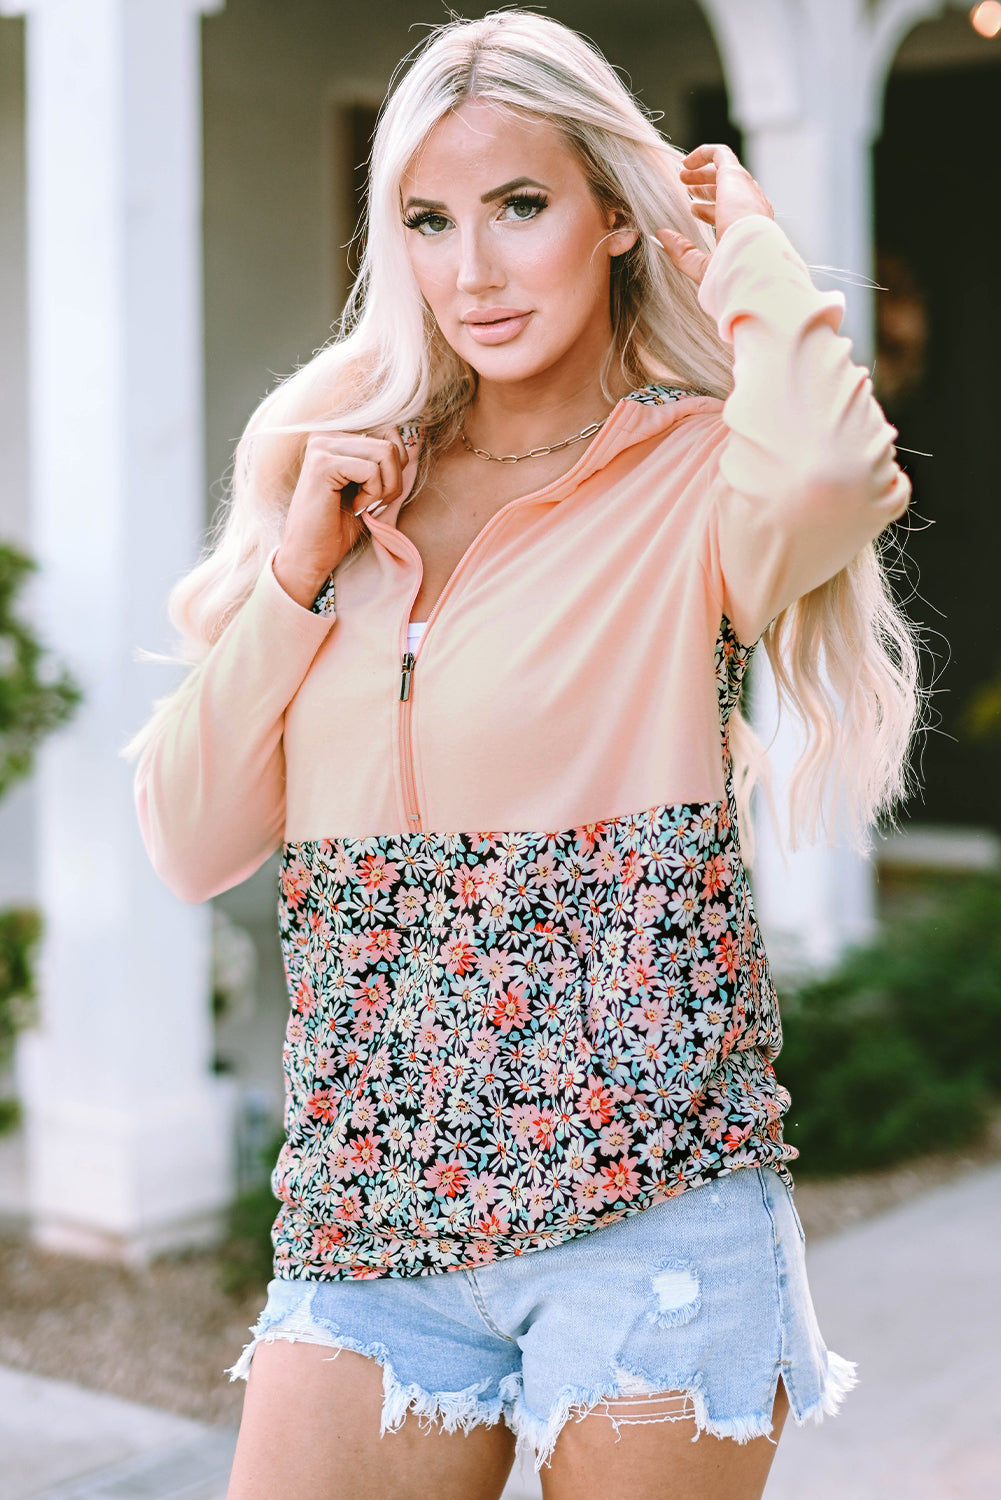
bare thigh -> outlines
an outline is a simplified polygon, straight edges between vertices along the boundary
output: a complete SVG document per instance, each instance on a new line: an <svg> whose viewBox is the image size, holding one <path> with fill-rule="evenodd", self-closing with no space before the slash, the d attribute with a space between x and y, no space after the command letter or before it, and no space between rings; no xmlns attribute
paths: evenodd
<svg viewBox="0 0 1001 1500"><path fill-rule="evenodd" d="M772 1435L741 1444L702 1432L694 1443L695 1423L690 1419L661 1422L628 1422L628 1416L642 1411L636 1403L610 1402L610 1409L627 1418L616 1427L608 1415L598 1410L579 1421L570 1420L560 1433L549 1467L542 1470L544 1500L579 1500L582 1495L602 1496L602 1500L760 1500L789 1407L784 1385L780 1380L774 1402ZM682 1401L681 1393L670 1393Z"/></svg>
<svg viewBox="0 0 1001 1500"><path fill-rule="evenodd" d="M399 1430L380 1438L383 1374L377 1362L347 1350L338 1353L319 1345L278 1340L257 1345L252 1362L227 1500L279 1500L290 1495L308 1495L311 1500L498 1500L514 1460L514 1438L503 1422L453 1434L424 1426L409 1415Z"/></svg>

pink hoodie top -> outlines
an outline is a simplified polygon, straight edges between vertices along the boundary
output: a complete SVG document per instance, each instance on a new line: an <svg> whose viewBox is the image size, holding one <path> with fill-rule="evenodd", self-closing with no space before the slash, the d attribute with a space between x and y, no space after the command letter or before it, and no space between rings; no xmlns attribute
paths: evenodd
<svg viewBox="0 0 1001 1500"><path fill-rule="evenodd" d="M787 1099L770 1066L781 1044L778 1014L737 844L725 725L753 644L778 611L834 574L905 509L910 492L869 380L838 333L843 297L818 291L778 225L758 216L730 227L713 256L699 298L735 351L735 388L727 402L655 385L624 398L575 465L552 485L504 505L469 546L434 608L416 652L407 653L407 628L422 573L417 549L394 525L402 498L368 523L372 544L337 568L310 611L284 594L268 559L250 596L176 700L172 716L138 763L135 794L144 837L156 871L183 900L202 901L244 879L281 846L280 925L292 1006L285 1057L287 1142L275 1172L277 1275L315 1277L421 1274L552 1244L742 1165L780 1165L796 1153L780 1139ZM419 434L408 430L407 487L414 481Z"/></svg>

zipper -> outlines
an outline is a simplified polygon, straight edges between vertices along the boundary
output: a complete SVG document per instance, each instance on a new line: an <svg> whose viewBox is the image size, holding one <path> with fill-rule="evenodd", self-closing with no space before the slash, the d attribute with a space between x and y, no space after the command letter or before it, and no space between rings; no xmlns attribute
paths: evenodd
<svg viewBox="0 0 1001 1500"><path fill-rule="evenodd" d="M514 510L535 501L536 495L511 500L497 512L472 541L452 572L429 615L415 653L405 649L401 658L399 697L401 708L401 726L400 739L403 794L408 832L422 832L422 818L417 795L413 752L412 725L413 681L418 655L432 625L469 563L470 558L475 556L493 529ZM422 572L422 563L418 551L403 533L396 533L413 553ZM407 613L408 620L417 591L411 597Z"/></svg>
<svg viewBox="0 0 1001 1500"><path fill-rule="evenodd" d="M418 802L414 766L412 731L413 682L418 654L431 627L462 575L485 543L492 530L516 510L536 502L552 490L556 490L583 465L594 448L590 448L568 472L540 490L511 500L501 507L471 542L450 576L429 615L415 653L405 649L401 657L399 700L401 707L401 727L400 742L403 797L409 832L422 832L422 817ZM421 578L423 567L419 552L412 542L394 526L381 523L415 558ZM365 515L372 533L376 535L379 524L374 516ZM419 589L419 584L409 600L407 620ZM607 437L608 424L598 439ZM610 417L624 404L620 400Z"/></svg>
<svg viewBox="0 0 1001 1500"><path fill-rule="evenodd" d="M401 668L400 701L405 702L409 701L412 676L415 664L415 657L412 652L406 651L402 658Z"/></svg>
<svg viewBox="0 0 1001 1500"><path fill-rule="evenodd" d="M409 832L420 832L422 821L418 804L413 762L411 685L415 663L415 654L407 650L402 656L399 698L401 703L401 765L403 784L403 797L407 816Z"/></svg>

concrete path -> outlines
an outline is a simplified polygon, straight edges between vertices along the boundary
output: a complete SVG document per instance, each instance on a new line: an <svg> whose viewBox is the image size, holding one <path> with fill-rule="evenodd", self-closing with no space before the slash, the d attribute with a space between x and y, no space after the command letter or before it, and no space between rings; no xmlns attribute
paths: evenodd
<svg viewBox="0 0 1001 1500"><path fill-rule="evenodd" d="M779 1448L765 1500L993 1500L1001 1486L1001 1166L975 1173L837 1236L809 1248L810 1279L820 1322L829 1346L859 1364L860 1381L837 1418L803 1430L789 1423ZM0 1369L0 1500L224 1500L234 1433L47 1379ZM534 1474L520 1468L505 1490L505 1500L534 1500L542 1493Z"/></svg>
<svg viewBox="0 0 1001 1500"><path fill-rule="evenodd" d="M66 1383L0 1368L0 1500L26 1500L44 1496L46 1500L183 1500L223 1500L236 1434L178 1416Z"/></svg>
<svg viewBox="0 0 1001 1500"><path fill-rule="evenodd" d="M765 1500L995 1500L1001 1493L1001 1168L993 1166L965 1177L839 1235L822 1240L808 1254L811 1288L827 1346L858 1363L859 1385L849 1393L838 1418L804 1430L789 1425L780 1443Z"/></svg>

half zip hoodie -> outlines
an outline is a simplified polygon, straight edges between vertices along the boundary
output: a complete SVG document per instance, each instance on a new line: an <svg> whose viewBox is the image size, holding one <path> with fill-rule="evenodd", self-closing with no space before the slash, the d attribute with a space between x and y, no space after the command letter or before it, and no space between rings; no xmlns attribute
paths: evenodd
<svg viewBox="0 0 1001 1500"><path fill-rule="evenodd" d="M843 297L818 291L779 226L755 216L729 228L714 253L699 298L734 348L735 388L727 402L655 384L624 398L574 467L547 488L505 504L468 547L436 604L417 649L407 653L406 626L420 584L420 555L395 524L402 499L368 523L372 542L339 566L309 611L284 594L267 559L252 593L189 681L136 769L136 800L153 866L184 900L203 900L243 879L281 848L279 920L291 1005L285 1060L287 1141L273 1179L283 1205L275 1229L277 1274L318 1278L423 1274L553 1245L740 1166L783 1165L794 1153L780 1133L788 1098L772 1071L782 1031L739 848L726 729L754 642L783 608L839 571L906 507L910 490L867 377L838 333ZM416 474L418 433L406 429L408 487Z"/></svg>

